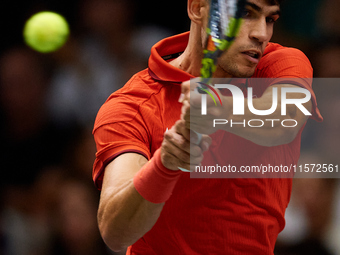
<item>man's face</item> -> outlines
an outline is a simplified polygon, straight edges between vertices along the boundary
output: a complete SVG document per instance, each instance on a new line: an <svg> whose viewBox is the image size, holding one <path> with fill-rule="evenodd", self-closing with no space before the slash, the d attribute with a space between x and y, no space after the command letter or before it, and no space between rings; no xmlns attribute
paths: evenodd
<svg viewBox="0 0 340 255"><path fill-rule="evenodd" d="M238 35L235 41L227 51L221 57L218 62L219 67L224 76L243 77L249 77L253 75L254 71L262 56L265 48L272 36L275 21L279 18L280 8L278 5L270 5L264 0L248 0L246 4L246 8L243 22Z"/></svg>

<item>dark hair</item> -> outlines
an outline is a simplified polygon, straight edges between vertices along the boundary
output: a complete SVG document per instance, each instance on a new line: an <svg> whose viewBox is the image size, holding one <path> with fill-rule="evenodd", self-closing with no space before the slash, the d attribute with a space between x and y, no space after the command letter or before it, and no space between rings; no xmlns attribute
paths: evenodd
<svg viewBox="0 0 340 255"><path fill-rule="evenodd" d="M285 0L264 0L267 1L268 4L273 5L279 5ZM206 0L208 2L211 0Z"/></svg>
<svg viewBox="0 0 340 255"><path fill-rule="evenodd" d="M279 5L285 0L265 0L271 5ZM208 2L210 2L210 0L205 0Z"/></svg>
<svg viewBox="0 0 340 255"><path fill-rule="evenodd" d="M271 5L279 5L285 0L265 0Z"/></svg>

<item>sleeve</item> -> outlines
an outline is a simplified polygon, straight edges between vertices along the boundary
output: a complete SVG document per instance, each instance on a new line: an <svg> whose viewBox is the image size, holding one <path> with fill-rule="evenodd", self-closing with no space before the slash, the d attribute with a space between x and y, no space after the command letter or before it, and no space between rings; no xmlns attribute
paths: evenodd
<svg viewBox="0 0 340 255"><path fill-rule="evenodd" d="M139 111L139 105L131 100L129 101L122 101L112 100L105 103L98 113L93 132L94 137L97 148L96 158L94 163L92 177L96 187L101 190L104 171L105 167L116 157L124 153L131 152L138 153L144 156L145 158L150 159L150 136L145 122Z"/></svg>
<svg viewBox="0 0 340 255"><path fill-rule="evenodd" d="M311 94L311 98L313 106L312 110L312 114L311 118L319 122L321 122L323 119L318 108L315 94L312 88L313 76L313 69L309 60L305 54L301 51L297 49L283 47L282 49L271 52L264 56L263 63L258 71L261 77L266 78L270 78L270 85L277 84L293 84L307 89Z"/></svg>

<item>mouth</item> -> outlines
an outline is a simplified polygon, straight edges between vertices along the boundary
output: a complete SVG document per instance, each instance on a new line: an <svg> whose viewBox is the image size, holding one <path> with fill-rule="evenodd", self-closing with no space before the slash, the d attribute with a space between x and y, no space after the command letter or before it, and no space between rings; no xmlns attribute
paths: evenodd
<svg viewBox="0 0 340 255"><path fill-rule="evenodd" d="M250 57L249 58L253 60L254 62L258 62L262 55L261 52L260 52L256 50L247 50L249 51L245 51L241 53Z"/></svg>

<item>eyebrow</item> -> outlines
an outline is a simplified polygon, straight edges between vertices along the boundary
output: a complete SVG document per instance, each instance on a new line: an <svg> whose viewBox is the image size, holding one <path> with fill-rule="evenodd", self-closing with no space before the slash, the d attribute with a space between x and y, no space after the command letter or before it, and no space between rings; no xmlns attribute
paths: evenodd
<svg viewBox="0 0 340 255"><path fill-rule="evenodd" d="M259 6L254 3L247 1L245 5L247 6L247 5L254 9L255 11L259 12L263 12L263 9ZM279 10L276 11L270 14L271 15L280 15L281 13L281 11Z"/></svg>

